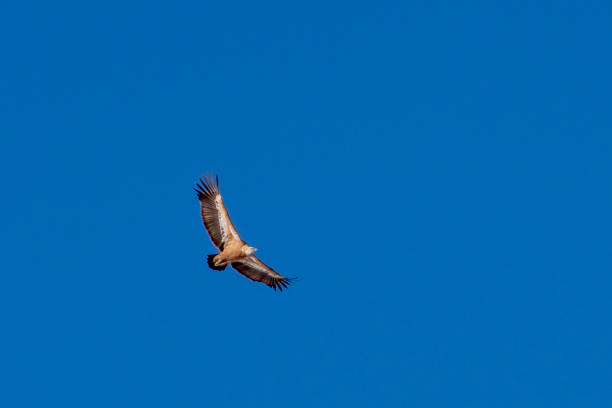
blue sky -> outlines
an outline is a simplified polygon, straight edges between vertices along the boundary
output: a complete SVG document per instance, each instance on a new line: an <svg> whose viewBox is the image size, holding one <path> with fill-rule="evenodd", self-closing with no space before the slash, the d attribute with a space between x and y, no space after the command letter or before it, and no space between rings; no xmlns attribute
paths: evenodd
<svg viewBox="0 0 612 408"><path fill-rule="evenodd" d="M245 406L474 407L611 406L610 297L612 107L611 8L602 2L510 2L494 5L464 3L257 2L32 2L2 4L0 16L0 113L3 233L0 312L0 405L8 407L241 407ZM263 260L283 274L300 278L289 290L279 294L232 271L209 271L204 258L214 250L201 224L193 183L201 173L218 172L225 201L239 231Z"/></svg>

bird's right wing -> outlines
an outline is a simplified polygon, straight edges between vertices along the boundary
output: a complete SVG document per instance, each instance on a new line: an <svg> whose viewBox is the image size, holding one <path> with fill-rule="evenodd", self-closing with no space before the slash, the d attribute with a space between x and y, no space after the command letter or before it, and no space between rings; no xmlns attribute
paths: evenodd
<svg viewBox="0 0 612 408"><path fill-rule="evenodd" d="M281 291L289 285L293 279L288 279L274 271L274 270L266 265L254 255L249 255L248 257L231 263L231 266L246 277L254 281L262 282L276 290L278 287Z"/></svg>
<svg viewBox="0 0 612 408"><path fill-rule="evenodd" d="M229 215L222 199L219 189L218 177L210 176L203 176L196 185L197 185L196 191L201 205L201 214L204 225L214 245L221 251L229 240L234 239L240 239L238 234L230 219Z"/></svg>

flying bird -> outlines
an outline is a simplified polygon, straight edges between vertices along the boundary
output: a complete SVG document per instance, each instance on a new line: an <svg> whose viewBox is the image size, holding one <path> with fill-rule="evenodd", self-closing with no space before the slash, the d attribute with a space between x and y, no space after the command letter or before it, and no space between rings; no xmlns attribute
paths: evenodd
<svg viewBox="0 0 612 408"><path fill-rule="evenodd" d="M212 270L224 270L229 264L237 271L251 280L264 283L272 288L281 290L289 285L292 280L281 275L265 264L253 254L258 249L250 246L241 239L230 219L228 212L224 204L220 193L218 176L213 175L200 177L195 189L199 198L203 223L213 243L219 250L218 254L207 255L207 263Z"/></svg>

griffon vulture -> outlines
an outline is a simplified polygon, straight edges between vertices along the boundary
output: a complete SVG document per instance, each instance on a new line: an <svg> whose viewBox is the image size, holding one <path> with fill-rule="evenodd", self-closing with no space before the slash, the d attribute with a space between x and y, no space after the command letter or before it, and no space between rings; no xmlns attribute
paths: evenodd
<svg viewBox="0 0 612 408"><path fill-rule="evenodd" d="M286 288L291 283L292 279L285 278L266 265L253 254L257 249L250 246L241 239L230 219L228 212L223 202L219 188L218 176L211 175L200 178L195 189L200 202L203 223L213 243L219 250L218 254L208 255L207 261L210 268L216 270L224 270L229 263L236 270L251 280L261 282L271 287L275 290Z"/></svg>

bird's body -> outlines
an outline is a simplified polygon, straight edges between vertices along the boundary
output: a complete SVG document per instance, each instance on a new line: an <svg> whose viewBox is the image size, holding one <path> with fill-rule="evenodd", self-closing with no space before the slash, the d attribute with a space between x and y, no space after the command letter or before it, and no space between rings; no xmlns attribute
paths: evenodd
<svg viewBox="0 0 612 408"><path fill-rule="evenodd" d="M218 178L204 176L197 185L196 191L201 204L201 214L204 225L213 243L220 250L218 254L209 255L207 260L210 267L215 270L224 270L229 264L240 273L252 280L262 282L276 290L285 288L292 281L279 274L266 265L253 254L257 249L250 246L241 239L232 223L219 191Z"/></svg>
<svg viewBox="0 0 612 408"><path fill-rule="evenodd" d="M213 265L218 266L226 265L229 263L245 258L253 252L249 246L245 242L240 239L234 239L227 242L222 251L213 257Z"/></svg>

